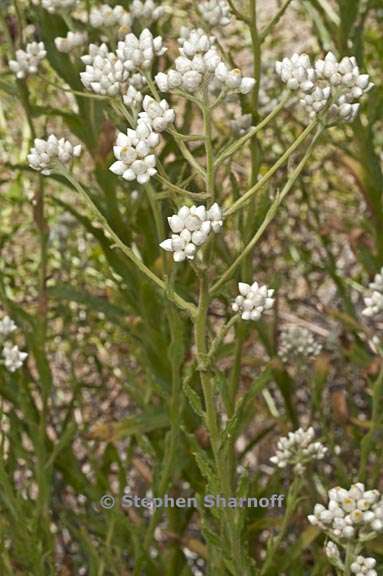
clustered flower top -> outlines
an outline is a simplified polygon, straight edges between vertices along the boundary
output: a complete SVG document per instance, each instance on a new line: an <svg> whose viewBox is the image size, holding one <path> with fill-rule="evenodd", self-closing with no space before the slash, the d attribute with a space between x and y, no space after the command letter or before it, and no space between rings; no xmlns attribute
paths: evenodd
<svg viewBox="0 0 383 576"><path fill-rule="evenodd" d="M100 5L102 6L92 8L90 14L90 23L94 28L115 27L115 26L122 27L131 27L131 17L122 5L116 5L112 7L106 4Z"/></svg>
<svg viewBox="0 0 383 576"><path fill-rule="evenodd" d="M285 58L281 61L276 61L276 72L289 89L299 91L302 96L300 101L312 118L328 107L329 119L352 122L356 116L360 106L359 99L373 87L368 74L360 74L355 57L345 57L339 62L333 53L329 52L324 59L317 59L313 66L307 54L295 54L290 58Z"/></svg>
<svg viewBox="0 0 383 576"><path fill-rule="evenodd" d="M28 161L31 168L40 172L45 175L49 175L56 164L68 164L72 161L74 157L79 157L82 149L80 145L72 145L72 143L64 138L58 139L55 135L51 134L47 140L36 138L34 141L34 146L28 155Z"/></svg>
<svg viewBox="0 0 383 576"><path fill-rule="evenodd" d="M373 317L378 315L383 312L383 267L380 272L381 273L376 274L373 282L370 283L368 287L368 295L364 297L365 308L362 313L367 317Z"/></svg>
<svg viewBox="0 0 383 576"><path fill-rule="evenodd" d="M165 7L158 5L157 6L153 0L133 0L130 6L130 15L134 18L139 19L143 18L150 23L157 21L165 12Z"/></svg>
<svg viewBox="0 0 383 576"><path fill-rule="evenodd" d="M181 262L186 259L193 260L196 254L198 248L206 242L211 232L218 233L221 229L223 224L221 208L215 202L208 210L204 205L194 206L182 206L175 215L168 218L169 225L173 233L172 236L161 243L159 246L165 250L173 253L173 258L175 262Z"/></svg>
<svg viewBox="0 0 383 576"><path fill-rule="evenodd" d="M265 285L259 285L256 281L250 285L246 283L239 282L238 286L240 294L237 296L232 305L233 310L240 313L243 320L259 320L264 312L271 309L274 303L274 297L273 299L274 290L269 288Z"/></svg>
<svg viewBox="0 0 383 576"><path fill-rule="evenodd" d="M11 318L5 315L0 321L0 336L3 340L3 347L2 354L4 366L9 371L13 373L22 366L28 355L27 353L20 351L19 347L8 340L4 341L7 338L17 330L17 326Z"/></svg>
<svg viewBox="0 0 383 576"><path fill-rule="evenodd" d="M127 34L123 40L118 42L117 51L109 52L108 46L104 43L100 45L90 44L88 53L80 58L86 66L85 72L80 73L81 81L87 89L102 95L115 96L120 93L127 96L129 105L143 97L137 93L145 85L145 80L140 72L147 70L151 67L154 57L164 54L167 50L162 45L162 38L158 36L155 39L149 29L144 29L138 38L133 34ZM128 86L132 88L128 92Z"/></svg>
<svg viewBox="0 0 383 576"><path fill-rule="evenodd" d="M322 345L316 341L312 333L306 328L298 326L290 326L281 332L278 354L284 362L301 357L309 358L314 357L321 353Z"/></svg>
<svg viewBox="0 0 383 576"><path fill-rule="evenodd" d="M155 173L156 158L152 151L159 144L160 140L159 134L152 130L151 125L140 118L135 130L129 128L126 134L119 132L116 143L113 149L115 158L118 159L110 166L110 170L115 174L121 176L128 181L137 180L138 184L146 184Z"/></svg>
<svg viewBox="0 0 383 576"><path fill-rule="evenodd" d="M16 59L9 60L9 66L12 72L14 72L17 78L22 79L29 75L37 73L39 64L45 57L47 53L43 42L33 42L26 44L26 50L18 49L15 54Z"/></svg>
<svg viewBox="0 0 383 576"><path fill-rule="evenodd" d="M198 5L198 9L202 17L207 24L211 27L224 27L231 23L230 8L226 0L208 0L203 2Z"/></svg>
<svg viewBox="0 0 383 576"><path fill-rule="evenodd" d="M143 100L143 112L140 112L139 117L140 118L152 126L153 130L157 132L162 132L175 122L175 111L169 107L168 102L164 99L159 102L155 101L152 97L146 95Z"/></svg>
<svg viewBox="0 0 383 576"><path fill-rule="evenodd" d="M83 45L87 42L88 36L86 32L75 32L69 31L65 37L56 37L54 41L56 47L59 52L65 53L69 53L74 50L74 49Z"/></svg>
<svg viewBox="0 0 383 576"><path fill-rule="evenodd" d="M349 490L339 487L331 489L328 493L329 499L329 503L327 508L321 504L316 504L312 515L308 516L308 519L311 524L320 528L329 536L336 539L345 540L356 539L362 542L372 537L383 530L383 499L378 490L365 490L364 484L360 483L355 483Z"/></svg>
<svg viewBox="0 0 383 576"><path fill-rule="evenodd" d="M376 560L371 557L364 557L359 555L354 562L350 566L352 574L354 574L357 576L378 576L378 572L374 569L376 565Z"/></svg>
<svg viewBox="0 0 383 576"><path fill-rule="evenodd" d="M306 464L314 460L322 460L327 452L327 448L320 442L313 442L315 435L314 428L311 427L306 430L301 427L294 432L290 432L287 437L284 437L279 440L275 456L271 457L269 460L280 468L284 468L289 465L293 466L296 473L301 474L305 471Z"/></svg>
<svg viewBox="0 0 383 576"><path fill-rule="evenodd" d="M161 72L156 75L155 79L159 89L164 92L180 89L190 93L196 93L201 87L204 81L208 82L211 89L220 89L224 91L236 91L246 95L254 88L255 80L249 77L243 77L239 69L230 70L223 61L214 45L215 41L214 36L209 36L201 29L190 29L182 27L181 34L178 40L180 55L175 61L175 69L171 69L166 73Z"/></svg>

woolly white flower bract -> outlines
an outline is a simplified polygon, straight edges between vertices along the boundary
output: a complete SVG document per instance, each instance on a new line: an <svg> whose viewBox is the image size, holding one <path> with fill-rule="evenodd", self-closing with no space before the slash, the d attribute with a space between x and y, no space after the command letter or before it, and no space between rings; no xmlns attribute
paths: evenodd
<svg viewBox="0 0 383 576"><path fill-rule="evenodd" d="M254 88L255 80L250 77L243 77L239 69L229 70L214 46L215 38L206 34L202 29L194 29L182 28L178 42L180 46L180 55L175 61L175 69L171 69L166 73L161 72L156 75L155 80L159 89L164 92L180 89L192 93L198 92L205 80L211 88L218 88L225 91L236 91L246 95Z"/></svg>
<svg viewBox="0 0 383 576"><path fill-rule="evenodd" d="M226 0L208 0L203 2L198 5L198 9L202 17L205 21L210 27L215 27L217 26L224 27L231 23L230 12L230 8Z"/></svg>
<svg viewBox="0 0 383 576"><path fill-rule="evenodd" d="M0 336L7 336L14 332L17 328L17 327L15 323L9 316L4 316L0 321Z"/></svg>
<svg viewBox="0 0 383 576"><path fill-rule="evenodd" d="M12 72L14 72L18 79L22 79L29 75L37 73L39 64L45 57L47 53L43 42L33 42L26 45L26 50L18 49L15 54L16 60L9 60L9 66Z"/></svg>
<svg viewBox="0 0 383 576"><path fill-rule="evenodd" d="M116 53L117 57L122 63L124 67L127 71L132 72L139 70L146 70L150 68L153 62L155 56L161 56L166 52L166 48L162 44L162 39L160 36L154 37L153 36L149 29L145 28L137 38L133 33L131 33L125 36L124 40L118 42Z"/></svg>
<svg viewBox="0 0 383 576"><path fill-rule="evenodd" d="M344 57L339 63L333 53L329 52L324 59L316 60L313 67L308 54L295 54L290 58L285 58L281 61L276 61L276 72L289 89L300 91L302 96L300 101L313 118L328 106L329 119L348 122L352 122L356 116L360 105L358 100L374 86L369 80L368 74L360 74L355 57Z"/></svg>
<svg viewBox="0 0 383 576"><path fill-rule="evenodd" d="M65 53L69 53L74 50L74 49L83 45L87 42L88 36L86 32L75 32L69 31L65 37L56 37L54 41L56 47L59 52Z"/></svg>
<svg viewBox="0 0 383 576"><path fill-rule="evenodd" d="M28 355L27 353L20 351L17 345L13 345L7 342L4 346L2 354L4 359L4 364L7 369L8 370L13 373L22 366L24 362Z"/></svg>
<svg viewBox="0 0 383 576"><path fill-rule="evenodd" d="M106 4L100 5L102 6L92 8L90 14L90 23L94 28L115 27L115 26L122 27L131 27L131 17L127 11L120 4L113 7Z"/></svg>
<svg viewBox="0 0 383 576"><path fill-rule="evenodd" d="M175 215L168 218L169 225L173 233L171 237L160 244L160 247L169 252L173 252L173 258L175 262L181 262L186 259L193 260L197 251L197 248L206 242L211 232L217 233L221 230L223 223L221 210L216 202L208 210L204 205L194 206L182 206Z"/></svg>
<svg viewBox="0 0 383 576"><path fill-rule="evenodd" d="M308 329L298 326L290 326L281 332L278 352L283 361L286 362L290 359L293 359L299 357L314 357L321 353L322 345L316 341L312 333Z"/></svg>
<svg viewBox="0 0 383 576"><path fill-rule="evenodd" d="M376 560L371 557L364 557L359 555L351 565L350 567L352 574L355 574L355 576L379 576L375 569L376 564Z"/></svg>
<svg viewBox="0 0 383 576"><path fill-rule="evenodd" d="M275 290L269 288L265 285L259 285L256 281L251 284L240 282L238 286L240 294L237 296L232 305L232 311L241 313L241 318L245 320L259 320L264 312L271 309L274 303L273 295Z"/></svg>
<svg viewBox="0 0 383 576"><path fill-rule="evenodd" d="M383 530L383 499L378 490L370 490L366 491L363 483L356 483L348 490L338 487L332 489L328 491L329 503L327 508L321 504L316 504L312 515L308 516L308 519L311 524L320 528L331 537L340 540L348 540L352 539L364 541L373 537Z"/></svg>
<svg viewBox="0 0 383 576"><path fill-rule="evenodd" d="M80 73L80 77L83 84L87 89L101 95L115 96L123 90L129 77L129 73L124 67L122 62L113 52L109 52L105 44L98 46L90 44L89 49L89 53L81 58L86 65L85 71Z"/></svg>
<svg viewBox="0 0 383 576"><path fill-rule="evenodd" d="M365 306L366 306L362 312L363 315L367 317L375 317L383 312L383 267L379 274L375 275L374 281L369 284L368 289L368 295L365 296L364 300Z"/></svg>
<svg viewBox="0 0 383 576"><path fill-rule="evenodd" d="M294 432L290 432L287 437L281 438L277 445L277 450L275 455L269 460L280 468L284 468L288 465L292 465L296 473L301 474L305 471L306 464L314 460L319 460L323 459L328 449L319 442L313 442L315 435L313 427L306 429L300 428Z"/></svg>
<svg viewBox="0 0 383 576"><path fill-rule="evenodd" d="M158 20L165 12L165 8L160 5L156 5L153 0L133 0L130 6L130 14L132 18L141 19L145 19L147 22L152 23Z"/></svg>
<svg viewBox="0 0 383 576"><path fill-rule="evenodd" d="M164 99L158 102L151 97L146 95L143 100L143 109L144 111L139 114L139 118L145 121L151 125L154 131L158 132L162 132L167 129L169 125L173 124L175 120L175 111L169 107L168 102Z"/></svg>
<svg viewBox="0 0 383 576"><path fill-rule="evenodd" d="M72 143L64 138L58 139L55 135L51 134L47 140L36 138L34 141L34 146L28 155L28 162L32 169L39 171L45 175L49 175L56 164L69 164L75 157L79 157L82 149L80 145L72 145Z"/></svg>
<svg viewBox="0 0 383 576"><path fill-rule="evenodd" d="M143 120L139 120L137 126L136 130L128 129L126 134L119 132L116 143L113 149L116 160L109 168L114 174L121 176L128 181L137 180L138 184L146 184L155 173L156 158L152 151L159 143L160 139L159 135L153 131L150 125Z"/></svg>

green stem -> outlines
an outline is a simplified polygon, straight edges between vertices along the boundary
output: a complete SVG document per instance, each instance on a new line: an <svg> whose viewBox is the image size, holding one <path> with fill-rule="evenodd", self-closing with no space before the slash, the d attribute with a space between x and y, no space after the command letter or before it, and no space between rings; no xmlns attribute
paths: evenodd
<svg viewBox="0 0 383 576"><path fill-rule="evenodd" d="M246 204L258 190L262 188L275 173L294 152L318 124L318 120L314 119L306 128L289 148L285 152L265 175L241 197L225 212L224 216L226 217L231 215Z"/></svg>
<svg viewBox="0 0 383 576"><path fill-rule="evenodd" d="M211 290L211 294L213 294L230 279L242 261L253 249L270 223L274 219L279 207L301 173L312 153L315 145L318 139L324 130L322 126L320 126L313 138L304 156L289 178L286 184L280 193L279 193L269 209L261 225L254 236L231 265L214 285Z"/></svg>
<svg viewBox="0 0 383 576"><path fill-rule="evenodd" d="M81 185L67 170L61 169L56 172L66 178L81 195L91 209L103 223L106 229L122 252L128 257L145 276L160 288L169 300L188 313L191 317L195 317L197 311L195 305L186 301L172 289L160 278L149 269L132 250L119 237L110 226L106 218L94 202L87 191Z"/></svg>

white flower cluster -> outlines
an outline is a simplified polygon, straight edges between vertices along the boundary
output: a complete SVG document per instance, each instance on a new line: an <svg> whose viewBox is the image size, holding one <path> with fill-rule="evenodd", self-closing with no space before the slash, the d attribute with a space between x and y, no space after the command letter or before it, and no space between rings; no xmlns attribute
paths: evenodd
<svg viewBox="0 0 383 576"><path fill-rule="evenodd" d="M373 317L383 312L383 267L380 272L375 276L374 281L370 283L368 287L370 293L364 298L365 308L362 312L363 315L367 317Z"/></svg>
<svg viewBox="0 0 383 576"><path fill-rule="evenodd" d="M143 100L143 111L139 113L136 130L128 129L126 134L119 132L114 150L114 154L117 160L110 167L111 171L129 181L137 180L138 183L143 184L147 183L151 177L156 173L156 157L153 153L154 148L160 143L160 137L159 133L167 129L175 120L175 111L169 107L169 104L164 100L157 102L151 97L147 95ZM132 104L127 97L123 99L126 104Z"/></svg>
<svg viewBox="0 0 383 576"><path fill-rule="evenodd" d="M180 56L175 59L175 69L171 69L166 73L161 72L156 75L155 79L159 89L164 93L176 89L180 89L190 93L198 92L205 80L212 87L227 91L236 91L246 95L254 88L255 80L249 77L243 77L239 69L229 70L214 46L215 38L209 36L201 29L192 29L182 28L178 42L180 46Z"/></svg>
<svg viewBox="0 0 383 576"><path fill-rule="evenodd" d="M99 46L92 44L89 47L89 54L81 57L81 59L86 65L85 71L80 73L81 80L86 89L101 95L114 96L120 93L128 80L129 76L129 72L124 67L122 62L113 52L109 52L106 43Z"/></svg>
<svg viewBox="0 0 383 576"><path fill-rule="evenodd" d="M142 18L151 23L157 21L165 12L165 8L162 6L156 5L153 0L133 0L130 6L130 13L133 18L140 19Z"/></svg>
<svg viewBox="0 0 383 576"><path fill-rule="evenodd" d="M40 172L45 175L49 175L52 171L54 165L58 163L67 164L71 162L74 157L80 156L81 152L81 145L72 145L72 143L64 138L59 139L52 133L46 140L38 138L34 139L34 146L28 155L28 161L31 168Z"/></svg>
<svg viewBox="0 0 383 576"><path fill-rule="evenodd" d="M278 354L285 363L290 359L302 357L314 357L321 353L322 345L316 341L312 333L308 329L298 326L289 326L281 333Z"/></svg>
<svg viewBox="0 0 383 576"><path fill-rule="evenodd" d="M313 427L306 429L300 428L294 432L290 432L287 437L283 437L278 441L276 455L270 458L271 462L280 468L284 468L288 465L294 466L294 471L300 475L304 472L306 464L314 460L319 460L323 459L328 449L320 442L313 442L315 435Z"/></svg>
<svg viewBox="0 0 383 576"><path fill-rule="evenodd" d="M230 9L228 3L224 0L207 0L198 5L198 9L202 17L209 26L212 27L220 26L224 27L228 25L231 21L230 14Z"/></svg>
<svg viewBox="0 0 383 576"><path fill-rule="evenodd" d="M106 4L100 5L102 6L92 8L90 14L90 25L95 28L114 27L131 27L131 18L128 12L120 5L116 5L112 7Z"/></svg>
<svg viewBox="0 0 383 576"><path fill-rule="evenodd" d="M307 54L295 54L290 58L285 58L281 61L276 61L276 71L288 88L300 91L302 95L301 102L312 118L328 106L330 119L352 122L357 115L360 105L358 100L373 87L368 74L361 74L354 57L345 57L339 62L333 53L329 52L324 59L316 60L313 67Z"/></svg>
<svg viewBox="0 0 383 576"><path fill-rule="evenodd" d="M20 351L17 345L13 345L11 342L7 341L4 344L2 354L4 361L5 366L10 372L14 372L22 366L28 354ZM17 327L13 320L7 316L4 316L0 321L0 337L6 338L16 331Z"/></svg>
<svg viewBox="0 0 383 576"><path fill-rule="evenodd" d="M352 574L355 574L357 576L379 576L375 569L376 564L376 560L374 558L370 557L357 556L357 557L350 567Z"/></svg>
<svg viewBox="0 0 383 576"><path fill-rule="evenodd" d="M232 305L233 311L241 313L241 318L245 320L259 320L262 314L273 307L274 301L273 295L275 290L269 288L265 285L259 285L256 281L250 285L246 283L240 282L238 286L240 294L237 296Z"/></svg>
<svg viewBox="0 0 383 576"><path fill-rule="evenodd" d="M355 483L349 490L339 487L332 489L328 492L329 499L329 503L327 508L321 504L316 504L312 515L308 516L308 519L311 524L320 528L330 536L339 539L349 540L354 538L362 542L366 539L373 537L376 533L383 531L383 499L378 490L370 490L366 491L363 483Z"/></svg>
<svg viewBox="0 0 383 576"><path fill-rule="evenodd" d="M15 74L18 79L22 79L31 74L36 74L40 63L45 57L47 53L43 42L32 42L27 44L25 50L18 49L15 54L16 59L9 60L9 66L11 70Z"/></svg>
<svg viewBox="0 0 383 576"><path fill-rule="evenodd" d="M125 69L131 72L139 70L145 70L151 67L154 57L163 55L166 51L166 47L163 47L161 36L154 37L149 29L145 28L138 37L131 33L126 35L124 40L118 42L116 54L123 64Z"/></svg>
<svg viewBox="0 0 383 576"><path fill-rule="evenodd" d="M374 569L376 565L376 560L371 557L364 557L358 554L353 560L350 567L351 573L357 576L378 576L377 572ZM338 547L335 543L330 540L326 543L325 552L327 557L334 566L343 572L345 568L344 562L342 561L341 554Z"/></svg>
<svg viewBox="0 0 383 576"><path fill-rule="evenodd" d="M69 31L65 37L56 37L54 41L56 47L59 52L65 53L69 53L76 48L82 46L87 42L88 36L86 32L82 32L76 31L75 32Z"/></svg>
<svg viewBox="0 0 383 576"><path fill-rule="evenodd" d="M78 0L42 0L41 3L44 9L45 9L50 13L54 13L58 11L73 9L78 2Z"/></svg>
<svg viewBox="0 0 383 576"><path fill-rule="evenodd" d="M117 160L110 166L110 170L115 174L120 176L128 181L132 181L137 180L138 184L146 184L155 173L156 158L152 151L159 143L160 139L159 134L153 131L150 125L139 118L136 129L128 129L126 134L119 132L114 150L114 155Z"/></svg>
<svg viewBox="0 0 383 576"><path fill-rule="evenodd" d="M175 215L168 218L169 225L173 233L172 236L161 243L159 246L165 250L173 253L173 258L175 262L181 262L186 259L193 260L198 248L206 242L211 232L218 233L221 229L223 224L221 208L215 202L208 210L204 205L194 206L182 206Z"/></svg>
<svg viewBox="0 0 383 576"><path fill-rule="evenodd" d="M152 97L146 95L143 100L143 109L144 111L139 114L139 118L150 124L155 132L162 132L175 122L175 111L169 107L168 102L164 99L159 102L155 101Z"/></svg>

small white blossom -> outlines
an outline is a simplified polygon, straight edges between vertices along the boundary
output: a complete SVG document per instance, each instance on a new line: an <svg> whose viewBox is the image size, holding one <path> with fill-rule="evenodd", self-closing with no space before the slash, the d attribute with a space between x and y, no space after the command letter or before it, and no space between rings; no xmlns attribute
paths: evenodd
<svg viewBox="0 0 383 576"><path fill-rule="evenodd" d="M22 366L24 362L28 355L27 353L20 351L17 345L13 345L9 343L6 343L3 349L2 356L3 354L5 368L6 367L10 372L14 372Z"/></svg>
<svg viewBox="0 0 383 576"><path fill-rule="evenodd" d="M268 310L271 309L274 303L274 297L273 299L274 290L269 288L265 285L259 285L256 281L251 285L241 282L238 285L240 294L236 298L232 305L232 309L236 312L240 312L242 320L259 320L263 313Z"/></svg>
<svg viewBox="0 0 383 576"><path fill-rule="evenodd" d="M326 545L325 550L326 555L329 559L336 560L340 560L340 552L338 547L334 542L330 541L328 541Z"/></svg>
<svg viewBox="0 0 383 576"><path fill-rule="evenodd" d="M133 18L139 19L144 18L147 22L152 23L156 21L165 13L165 7L158 5L157 6L153 0L133 0L130 6L130 13Z"/></svg>
<svg viewBox="0 0 383 576"><path fill-rule="evenodd" d="M89 54L82 57L82 61L86 64L86 68L84 72L80 73L80 77L83 84L87 89L101 95L114 96L124 90L129 77L129 72L124 68L123 64L116 54L108 51L106 45L103 44L98 47L94 45L90 46Z"/></svg>
<svg viewBox="0 0 383 576"><path fill-rule="evenodd" d="M14 322L9 316L4 316L0 321L0 335L3 336L7 336L14 332L17 328L16 324Z"/></svg>
<svg viewBox="0 0 383 576"><path fill-rule="evenodd" d="M315 504L314 511L308 518L309 522L313 525L318 527L325 532L328 536L338 540L348 541L352 539L362 542L366 539L370 539L376 536L378 533L383 531L383 499L378 490L365 490L365 485L361 483L357 483L352 485L349 490L339 487L334 488L328 491L329 502L327 508L321 504Z"/></svg>
<svg viewBox="0 0 383 576"><path fill-rule="evenodd" d="M22 79L31 74L36 74L40 63L45 57L47 53L43 42L33 42L26 45L26 50L18 49L15 54L16 58L17 59L9 61L9 66L12 72L14 72L17 78Z"/></svg>
<svg viewBox="0 0 383 576"><path fill-rule="evenodd" d="M313 67L307 54L295 54L290 58L285 58L281 61L276 62L276 72L289 89L300 91L302 96L300 101L312 118L328 107L329 120L336 121L352 122L358 113L360 105L359 99L373 87L367 74L360 74L355 57L344 57L339 63L334 53L330 52L324 58L315 61Z"/></svg>
<svg viewBox="0 0 383 576"><path fill-rule="evenodd" d="M141 91L136 89L133 85L129 85L128 88L127 93L123 95L123 101L125 105L129 107L138 108L141 104L143 99L143 95Z"/></svg>
<svg viewBox="0 0 383 576"><path fill-rule="evenodd" d="M383 312L383 267L379 274L375 275L374 281L369 284L368 288L368 292L364 299L365 306L366 306L362 312L363 315L367 317L375 317Z"/></svg>
<svg viewBox="0 0 383 576"><path fill-rule="evenodd" d="M173 252L173 258L175 262L180 262L186 259L193 260L197 251L197 248L207 242L210 232L218 233L221 229L223 224L222 217L222 211L216 202L208 210L204 205L194 206L182 206L175 215L168 218L169 225L173 233L171 237L161 243L160 247L169 252Z"/></svg>
<svg viewBox="0 0 383 576"><path fill-rule="evenodd" d="M284 362L299 357L314 357L320 354L322 347L315 339L312 333L305 328L298 326L290 326L281 333L278 353Z"/></svg>
<svg viewBox="0 0 383 576"><path fill-rule="evenodd" d="M128 12L120 5L112 7L106 4L104 4L98 7L93 7L90 13L90 23L94 28L115 27L131 27L131 18Z"/></svg>
<svg viewBox="0 0 383 576"><path fill-rule="evenodd" d="M74 157L78 157L81 153L81 145L72 145L69 141L62 138L58 139L55 135L51 134L47 140L36 138L34 141L34 146L28 155L28 161L31 168L40 172L45 175L49 175L51 172L56 163L67 164L71 162Z"/></svg>
<svg viewBox="0 0 383 576"><path fill-rule="evenodd" d="M376 564L376 560L374 558L370 557L357 556L357 557L350 567L351 568L351 572L357 576L379 576L375 569Z"/></svg>
<svg viewBox="0 0 383 576"><path fill-rule="evenodd" d="M56 47L59 52L65 53L69 53L76 48L83 45L87 42L88 36L86 32L75 32L69 31L65 37L56 37L54 41Z"/></svg>
<svg viewBox="0 0 383 576"><path fill-rule="evenodd" d="M168 101L164 100L158 102L151 97L146 95L143 100L143 108L144 112L139 113L139 117L149 123L155 132L162 132L167 129L169 125L173 124L175 120L175 111L169 107Z"/></svg>
<svg viewBox="0 0 383 576"><path fill-rule="evenodd" d="M249 77L243 77L239 69L230 70L222 60L220 55L214 45L215 41L214 36L209 36L201 29L192 29L182 28L178 41L180 48L180 56L175 59L175 68L158 74L155 78L157 85L162 92L166 92L177 89L183 90L189 93L196 93L202 86L203 82L207 82L210 89L221 90L226 92L235 91L246 95L254 88L255 80Z"/></svg>
<svg viewBox="0 0 383 576"><path fill-rule="evenodd" d="M294 466L294 471L301 475L304 472L306 464L314 460L319 460L323 459L328 449L319 442L313 442L315 435L313 427L306 429L300 428L294 432L290 432L287 437L284 437L279 440L277 447L276 455L269 460L280 468L284 468L288 465Z"/></svg>
<svg viewBox="0 0 383 576"><path fill-rule="evenodd" d="M151 67L155 56L162 56L166 51L162 44L162 39L160 36L154 37L153 36L149 29L145 28L141 33L139 37L137 37L132 33L125 36L124 40L118 42L118 44L116 52L117 56L127 71L131 72L139 70L145 70Z"/></svg>
<svg viewBox="0 0 383 576"><path fill-rule="evenodd" d="M214 27L218 26L223 27L227 26L231 22L230 13L230 9L228 3L224 0L208 0L203 2L198 5L198 9L202 17L205 21L210 27Z"/></svg>
<svg viewBox="0 0 383 576"><path fill-rule="evenodd" d="M159 135L152 130L151 126L142 120L139 119L136 130L128 129L126 134L119 132L116 143L113 149L117 160L109 168L113 173L120 176L128 181L132 181L137 180L138 184L146 184L155 173L156 158L152 151L159 143Z"/></svg>
<svg viewBox="0 0 383 576"><path fill-rule="evenodd" d="M78 0L41 0L41 3L44 9L45 9L50 13L54 13L58 11L61 11L73 9L78 3Z"/></svg>

